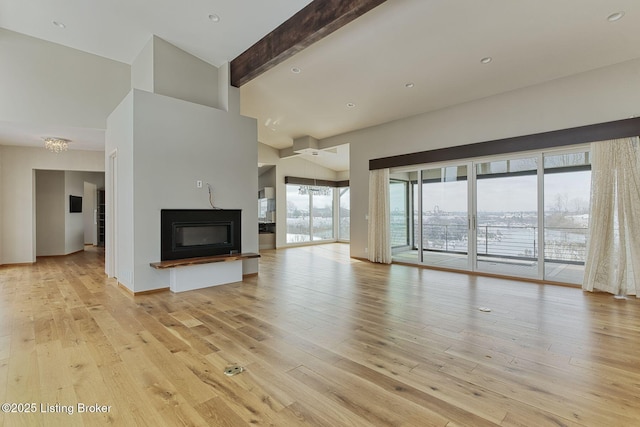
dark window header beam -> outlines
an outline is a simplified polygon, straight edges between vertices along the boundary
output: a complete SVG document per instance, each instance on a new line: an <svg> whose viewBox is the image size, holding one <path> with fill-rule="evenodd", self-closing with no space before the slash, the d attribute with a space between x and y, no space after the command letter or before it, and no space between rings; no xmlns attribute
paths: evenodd
<svg viewBox="0 0 640 427"><path fill-rule="evenodd" d="M332 187L336 188L345 187L349 187L349 180L338 181L324 180L318 179L297 177L285 176L285 184L316 186Z"/></svg>
<svg viewBox="0 0 640 427"><path fill-rule="evenodd" d="M371 170L441 162L520 152L546 149L635 136L640 135L640 117L615 121L528 135L444 148L369 160L369 170Z"/></svg>

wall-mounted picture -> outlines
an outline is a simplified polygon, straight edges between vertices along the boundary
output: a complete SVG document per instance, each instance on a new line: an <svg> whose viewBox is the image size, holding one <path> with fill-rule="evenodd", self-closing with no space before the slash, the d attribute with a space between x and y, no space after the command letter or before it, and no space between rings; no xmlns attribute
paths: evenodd
<svg viewBox="0 0 640 427"><path fill-rule="evenodd" d="M82 197L80 196L76 196L70 195L69 198L69 212L73 213L82 212Z"/></svg>

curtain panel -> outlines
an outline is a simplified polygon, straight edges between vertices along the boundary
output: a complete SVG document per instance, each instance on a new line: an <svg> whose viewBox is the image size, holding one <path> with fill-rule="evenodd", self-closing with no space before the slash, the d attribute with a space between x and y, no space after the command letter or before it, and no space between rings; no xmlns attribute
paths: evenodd
<svg viewBox="0 0 640 427"><path fill-rule="evenodd" d="M389 169L370 170L369 183L368 248L368 259L373 262L379 263L390 264L392 260L391 250L390 227L390 206L389 183Z"/></svg>
<svg viewBox="0 0 640 427"><path fill-rule="evenodd" d="M619 296L630 295L640 296L640 139L636 137L591 143L592 173L589 235L583 289L589 291L605 291Z"/></svg>

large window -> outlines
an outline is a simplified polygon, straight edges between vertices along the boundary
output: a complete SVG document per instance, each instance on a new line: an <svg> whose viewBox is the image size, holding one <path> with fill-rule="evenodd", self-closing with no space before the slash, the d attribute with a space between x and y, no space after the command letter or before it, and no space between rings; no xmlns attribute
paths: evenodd
<svg viewBox="0 0 640 427"><path fill-rule="evenodd" d="M545 155L544 160L544 238L545 278L557 281L581 283L584 272L584 265L586 258L586 247L589 217L590 189L591 176L589 152L578 152L569 154L551 155Z"/></svg>
<svg viewBox="0 0 640 427"><path fill-rule="evenodd" d="M339 223L338 232L338 240L343 241L350 241L350 187L341 187L336 190L338 193L338 202L339 210L338 219Z"/></svg>
<svg viewBox="0 0 640 427"><path fill-rule="evenodd" d="M412 262L441 267L485 272L510 276L527 277L565 283L581 284L583 276L589 217L590 179L591 175L588 148L575 147L567 149L518 155L506 155L454 163L428 165L424 167L406 168L391 171L390 187L391 233L394 260Z"/></svg>
<svg viewBox="0 0 640 427"><path fill-rule="evenodd" d="M311 222L311 240L334 240L334 201L333 188L327 187L319 187L317 191L310 190L309 193L311 212L310 218Z"/></svg>
<svg viewBox="0 0 640 427"><path fill-rule="evenodd" d="M334 240L334 189L330 187L287 184L286 189L287 217L287 243L299 243L328 240Z"/></svg>
<svg viewBox="0 0 640 427"><path fill-rule="evenodd" d="M477 270L515 276L538 277L538 202L537 157L527 157L523 158L476 163L477 224L476 229Z"/></svg>
<svg viewBox="0 0 640 427"><path fill-rule="evenodd" d="M466 167L454 167L427 169L422 172L422 191L423 203L422 214L424 231L423 236L423 248L437 251L467 254L467 178Z"/></svg>
<svg viewBox="0 0 640 427"><path fill-rule="evenodd" d="M466 268L468 263L468 181L467 177L468 173L466 164L446 167L425 169L422 172L422 248L431 255L422 260L427 264L451 268Z"/></svg>

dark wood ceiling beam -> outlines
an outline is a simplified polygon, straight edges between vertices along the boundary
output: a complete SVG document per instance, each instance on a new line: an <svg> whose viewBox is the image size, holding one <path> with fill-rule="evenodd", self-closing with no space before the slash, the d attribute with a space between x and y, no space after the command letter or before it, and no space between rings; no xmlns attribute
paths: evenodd
<svg viewBox="0 0 640 427"><path fill-rule="evenodd" d="M372 9L386 1L387 0L314 0L304 8L244 52L231 62L231 84L236 87L241 86L319 40L323 38Z"/></svg>

